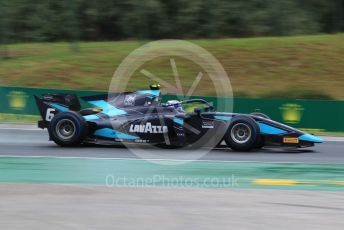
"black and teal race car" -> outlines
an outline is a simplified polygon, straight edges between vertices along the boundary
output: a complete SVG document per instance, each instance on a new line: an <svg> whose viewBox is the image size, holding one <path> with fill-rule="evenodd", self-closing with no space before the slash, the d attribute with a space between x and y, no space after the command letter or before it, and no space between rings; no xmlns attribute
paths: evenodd
<svg viewBox="0 0 344 230"><path fill-rule="evenodd" d="M172 100L165 103L161 102L160 88L152 87L148 90L141 90L134 92L115 93L82 97L80 98L91 104L90 108L82 109L77 96L73 94L46 94L34 97L42 118L38 123L39 128L48 128L50 140L61 146L73 146L85 143L105 144L114 143L126 143L149 144L161 147L171 148L217 146L224 141L228 147L236 151L247 151L267 147L286 147L297 148L310 147L317 143L322 143L321 139L310 134L272 120L266 115L259 113L245 114L218 112L206 101L202 99L195 99L183 101Z"/></svg>

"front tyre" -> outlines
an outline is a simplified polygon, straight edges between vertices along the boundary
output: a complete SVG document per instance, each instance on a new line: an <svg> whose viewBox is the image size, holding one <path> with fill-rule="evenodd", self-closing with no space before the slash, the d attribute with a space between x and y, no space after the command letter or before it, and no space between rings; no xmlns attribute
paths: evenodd
<svg viewBox="0 0 344 230"><path fill-rule="evenodd" d="M232 119L228 129L225 135L224 139L228 147L236 151L249 151L253 149L257 146L258 137L259 133L259 127L255 121L251 118L247 116L237 116Z"/></svg>
<svg viewBox="0 0 344 230"><path fill-rule="evenodd" d="M87 132L87 123L81 115L77 113L72 111L63 112L56 115L52 120L49 125L48 129L50 137L55 143L61 146L75 146L81 144L84 140L86 136Z"/></svg>

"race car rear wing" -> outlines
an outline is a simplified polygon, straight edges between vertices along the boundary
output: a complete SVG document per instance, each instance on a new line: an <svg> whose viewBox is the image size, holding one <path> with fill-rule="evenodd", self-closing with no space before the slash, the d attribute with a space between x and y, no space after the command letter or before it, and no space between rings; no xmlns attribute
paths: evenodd
<svg viewBox="0 0 344 230"><path fill-rule="evenodd" d="M42 120L38 121L38 127L43 129L48 127L49 123L53 118L54 116L60 112L71 110L74 111L79 111L81 108L80 102L75 94L43 94L42 97L35 96L34 95L37 106L38 109L42 118Z"/></svg>

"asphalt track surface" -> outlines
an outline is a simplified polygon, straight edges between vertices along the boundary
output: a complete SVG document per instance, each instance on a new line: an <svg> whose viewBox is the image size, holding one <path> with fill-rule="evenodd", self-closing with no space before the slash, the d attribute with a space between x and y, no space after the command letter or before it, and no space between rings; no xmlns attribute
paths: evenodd
<svg viewBox="0 0 344 230"><path fill-rule="evenodd" d="M0 138L1 176L4 180L0 184L0 217L1 229L140 229L255 229L259 227L266 229L342 229L344 211L342 191L322 191L290 190L290 186L279 189L268 189L220 188L216 189L173 187L130 187L125 186L111 187L93 184L69 183L53 183L57 176L62 174L78 176L90 170L87 164L94 166L104 164L118 172L121 168L110 166L107 159L152 159L152 155L135 155L129 148L110 146L93 146L70 148L62 148L48 141L47 130L38 130L32 126L18 127L0 125ZM305 164L322 164L317 166L321 175L331 169L327 164L344 164L344 143L341 138L333 138L333 140L302 151L295 151L276 149L264 149L260 151L237 153L227 149L213 149L197 161L213 161L212 165L222 165L223 168L217 166L206 171L198 164L210 164L206 162L201 162L170 168L159 165L151 166L144 172L154 172L154 168L165 169L164 173L184 173L194 168L198 175L213 175L215 171L224 173L227 164L232 164L230 172L236 164L238 169L247 173L240 165L249 164L255 169L251 163L220 163L224 162L252 162L283 163L303 163L293 165L293 170L279 171L285 164L271 164L275 170L267 172L275 174L276 170L286 176L292 173L297 174L295 167L301 167ZM155 159L186 160L194 160L194 155L182 150L174 150L150 149ZM119 164L123 161L131 167L122 167L123 171L136 175L138 163L148 165L146 161L113 160L112 164ZM339 179L342 184L342 174L341 165L330 166L336 168L335 175L325 179ZM32 177L47 177L50 181L37 183ZM24 176L30 179L22 183L16 183L14 172L21 181ZM74 168L74 162L82 162L81 166ZM84 161L83 158L97 158L90 161ZM92 174L85 178L93 178L98 174ZM106 167L99 167L100 171L106 171ZM61 166L65 166L70 170L64 171ZM306 177L310 173L305 169ZM26 176L29 168L31 174Z"/></svg>
<svg viewBox="0 0 344 230"><path fill-rule="evenodd" d="M164 229L168 230L181 229L189 230L222 229L265 229L269 230L284 229L342 229L344 222L344 201L340 192L324 192L271 190L246 190L175 188L110 188L95 186L36 184L4 184L0 189L0 215L1 229L21 230L32 229L44 230L67 229L79 230L98 229Z"/></svg>
<svg viewBox="0 0 344 230"><path fill-rule="evenodd" d="M30 127L18 128L0 127L0 156L43 156L66 157L106 158L132 158L155 159L195 160L193 153L188 153L187 150L168 150L153 148L149 150L150 154L143 154L137 155L127 148L119 146L85 146L69 148L63 148L56 145L52 142L48 140L48 135L46 130L41 130ZM344 141L329 141L309 148L298 151L279 149L263 149L258 151L248 152L234 152L229 149L223 148L211 150L200 158L196 160L200 160L254 162L276 162L307 163L332 163L330 164L344 163Z"/></svg>

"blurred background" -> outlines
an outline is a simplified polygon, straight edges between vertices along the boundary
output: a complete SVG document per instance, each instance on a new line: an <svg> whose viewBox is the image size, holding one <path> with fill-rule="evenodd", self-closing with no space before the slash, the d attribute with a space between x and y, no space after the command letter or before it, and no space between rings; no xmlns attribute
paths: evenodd
<svg viewBox="0 0 344 230"><path fill-rule="evenodd" d="M272 0L261 1L253 0L242 1L238 0L195 0L191 1L183 0L170 1L164 0L102 0L98 1L76 0L38 0L33 2L28 0L1 0L0 5L0 39L1 43L0 84L7 85L78 89L107 90L113 73L119 64L131 51L150 40L175 38L180 39L187 39L205 48L218 58L231 78L235 97L279 98L334 99L344 99L343 87L344 39L341 33L344 29L344 0L282 0L278 1ZM171 67L161 61L151 66L153 72L157 71L165 78ZM188 87L188 78L195 75L191 68L187 68L182 61L178 61L182 77ZM213 91L200 88L195 92L200 95L214 95ZM131 84L129 88L135 89L148 79L143 78Z"/></svg>
<svg viewBox="0 0 344 230"><path fill-rule="evenodd" d="M267 1L251 0L244 1L234 0L229 1L223 0L195 0L191 1L181 0L170 1L166 0L149 0L145 1L133 0L102 0L98 1L76 0L38 0L33 2L28 0L3 0L1 3L2 41L11 43L16 42L65 41L87 40L89 41L102 40L150 39L173 38L204 38L293 35L302 34L331 33L343 31L343 0L307 0L301 1L293 0Z"/></svg>
<svg viewBox="0 0 344 230"><path fill-rule="evenodd" d="M89 91L108 91L113 74L124 58L137 48L151 41L162 39L185 39L204 48L216 57L223 66L230 78L235 99L235 112L248 113L254 111L259 111L269 114L272 118L313 132L326 131L344 132L343 112L344 81L344 0L279 0L249 0L245 1L235 0L195 0L191 1L183 0L170 1L166 0L103 0L97 1L75 0L1 0L0 5L0 89L3 98L0 102L0 121L17 120L36 121L37 117L20 117L6 114L17 114L38 115L32 96L48 89L72 90L68 93L83 94L80 90ZM202 67L186 59L173 57L175 61L184 92L188 91ZM175 84L169 57L161 57L144 64L142 68L167 82ZM138 69L129 81L128 90L136 90L148 87L153 82ZM209 77L204 75L192 95L201 96L216 96L215 89ZM321 119L326 110L333 119L331 123ZM317 100L319 101L295 101L295 99ZM39 89L13 88L14 87L33 87ZM281 99L272 102L264 99ZM319 100L328 100L327 104ZM213 97L207 101L215 101Z"/></svg>
<svg viewBox="0 0 344 230"><path fill-rule="evenodd" d="M0 213L1 229L108 229L112 228L139 229L151 226L160 229L223 229L225 225L237 229L254 229L261 226L265 229L303 228L308 229L343 229L344 160L343 156L344 114L344 0L84 0L0 0L0 197ZM37 122L40 118L33 96L48 93L71 93L83 96L107 92L115 69L131 52L145 44L160 39L184 39L204 48L217 58L229 75L234 95L234 112L244 113L261 112L280 122L313 133L323 135L326 142L304 151L266 149L244 153L236 153L226 149L212 151L200 161L186 161L184 165L172 165L181 156L189 157L188 152L158 150L158 154L170 158L171 166L155 164L138 159L127 149L95 146L60 148L49 142L48 131L37 130ZM174 57L184 92L188 90L202 67L182 58ZM169 58L164 57L144 64L143 68L167 82L175 83ZM205 75L193 94L216 104L215 89ZM147 89L152 82L138 70L130 80L127 90ZM125 183L109 188L104 184L108 175L119 178L123 176L133 180L134 184ZM238 189L226 182L209 187L209 179L234 178L240 178ZM177 182L179 186L160 189L166 181L153 182L156 176ZM163 100L174 99L172 95L164 95ZM151 182L142 185L134 183L142 180ZM190 179L198 183L189 184Z"/></svg>

